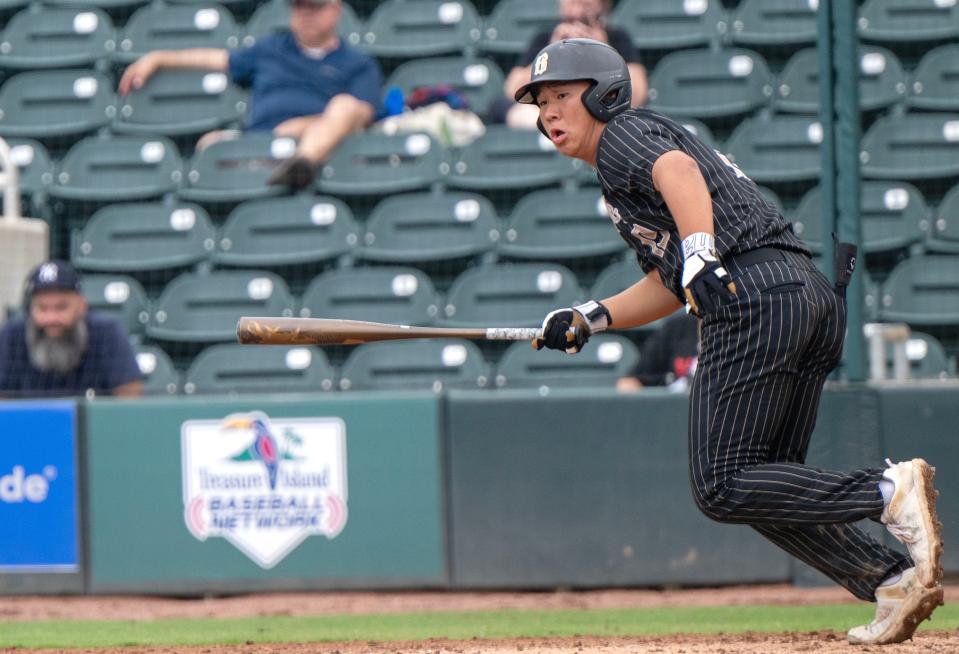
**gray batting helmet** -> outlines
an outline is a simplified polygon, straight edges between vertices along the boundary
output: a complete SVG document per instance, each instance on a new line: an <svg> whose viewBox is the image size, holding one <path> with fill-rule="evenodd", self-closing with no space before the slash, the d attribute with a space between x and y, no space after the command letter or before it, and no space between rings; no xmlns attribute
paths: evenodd
<svg viewBox="0 0 959 654"><path fill-rule="evenodd" d="M589 113L602 122L607 122L630 106L631 96L631 85L629 71L625 61L617 51L607 44L592 39L579 38L559 41L548 45L539 52L533 63L531 81L519 88L513 98L519 103L536 104L536 91L540 83L582 80L592 82L582 96L582 101Z"/></svg>

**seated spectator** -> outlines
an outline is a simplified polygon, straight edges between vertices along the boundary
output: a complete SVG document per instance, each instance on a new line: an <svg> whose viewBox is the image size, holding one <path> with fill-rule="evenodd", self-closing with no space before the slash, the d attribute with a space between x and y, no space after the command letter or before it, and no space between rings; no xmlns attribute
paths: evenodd
<svg viewBox="0 0 959 654"><path fill-rule="evenodd" d="M628 32L614 27L607 27L606 22L612 4L611 0L558 0L561 22L552 29L535 34L528 45L527 49L509 73L504 84L504 96L493 104L490 113L494 122L502 122L512 127L534 129L539 115L538 108L534 105L516 103L513 99L517 89L530 80L532 62L541 49L550 43L569 38L589 38L609 44L623 56L629 69L632 87L632 107L639 107L645 102L647 91L646 71L640 60L639 55Z"/></svg>
<svg viewBox="0 0 959 654"><path fill-rule="evenodd" d="M658 330L649 336L643 344L640 359L632 376L621 378L617 383L617 389L621 391L632 391L651 386L666 386L672 390L683 391L688 389L696 372L699 348L699 325L696 317L683 311L666 318Z"/></svg>
<svg viewBox="0 0 959 654"><path fill-rule="evenodd" d="M343 43L336 33L342 10L341 0L292 0L290 31L269 35L249 47L231 51L208 48L154 51L145 55L127 67L117 88L122 95L139 88L158 70L166 68L209 69L228 73L234 83L251 89L250 111L245 129L255 131L272 130L274 135L298 138L297 154L282 163L268 180L269 184L301 189L311 185L317 168L348 134L367 128L381 110L382 73L375 59ZM216 140L237 136L236 132L220 130L202 136L197 146L200 150Z"/></svg>
<svg viewBox="0 0 959 654"><path fill-rule="evenodd" d="M88 311L87 299L82 295L80 277L70 264L62 261L48 261L36 267L28 277L24 298L26 315L7 322L0 331L0 396L8 398L74 396L92 393L120 396L138 396L142 394L141 373L124 327L113 318Z"/></svg>

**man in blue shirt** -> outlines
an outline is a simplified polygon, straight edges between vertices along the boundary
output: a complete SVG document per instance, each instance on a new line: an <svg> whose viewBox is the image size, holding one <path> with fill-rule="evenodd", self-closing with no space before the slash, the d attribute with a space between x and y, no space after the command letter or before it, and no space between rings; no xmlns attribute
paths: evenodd
<svg viewBox="0 0 959 654"><path fill-rule="evenodd" d="M81 280L71 264L61 261L48 261L36 267L27 280L25 295L27 315L7 322L0 331L0 396L8 398L69 396L93 394L109 394L117 396L138 396L142 394L142 377L126 332L122 325L111 317L88 312L87 302L81 292Z"/></svg>
<svg viewBox="0 0 959 654"><path fill-rule="evenodd" d="M382 73L375 59L342 43L337 34L337 26L342 10L341 0L291 0L290 31L264 37L251 47L233 51L205 48L154 51L143 56L125 70L117 89L122 95L139 88L158 70L168 68L208 69L228 73L235 84L251 89L251 103L246 130L272 130L274 135L298 138L297 154L281 163L267 183L300 189L311 185L317 167L347 135L366 128L379 113L381 104ZM223 132L205 135L198 146L203 147Z"/></svg>

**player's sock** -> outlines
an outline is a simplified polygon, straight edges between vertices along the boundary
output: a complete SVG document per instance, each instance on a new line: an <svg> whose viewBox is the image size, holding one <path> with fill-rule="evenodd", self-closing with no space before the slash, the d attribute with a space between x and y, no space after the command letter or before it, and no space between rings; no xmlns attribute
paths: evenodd
<svg viewBox="0 0 959 654"><path fill-rule="evenodd" d="M879 587L884 587L894 585L898 583L902 577L902 573L895 573L885 579L881 582Z"/></svg>
<svg viewBox="0 0 959 654"><path fill-rule="evenodd" d="M889 479L884 478L879 481L879 490L883 499L884 506L888 506L893 496L895 488L895 484Z"/></svg>

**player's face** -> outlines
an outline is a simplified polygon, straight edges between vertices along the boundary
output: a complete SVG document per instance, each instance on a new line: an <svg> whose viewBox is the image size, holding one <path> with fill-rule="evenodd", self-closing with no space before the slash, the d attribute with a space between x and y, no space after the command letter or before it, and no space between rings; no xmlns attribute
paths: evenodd
<svg viewBox="0 0 959 654"><path fill-rule="evenodd" d="M603 124L590 114L581 100L583 94L590 85L584 81L574 81L543 84L538 90L537 99L542 123L550 139L562 154L583 160L595 166L596 151Z"/></svg>
<svg viewBox="0 0 959 654"><path fill-rule="evenodd" d="M69 329L73 327L82 319L86 312L87 305L83 296L78 293L70 291L45 291L35 295L32 299L30 305L30 311L31 321L47 336L53 338L59 338Z"/></svg>
<svg viewBox="0 0 959 654"><path fill-rule="evenodd" d="M329 40L336 36L337 25L341 14L341 6L339 2L328 2L323 5L317 5L305 0L293 0L291 11L290 28L299 44L306 47L317 48L326 46Z"/></svg>
<svg viewBox="0 0 959 654"><path fill-rule="evenodd" d="M588 25L592 25L599 21L604 12L603 0L560 0L559 5L559 11L561 19L565 22L580 22Z"/></svg>

